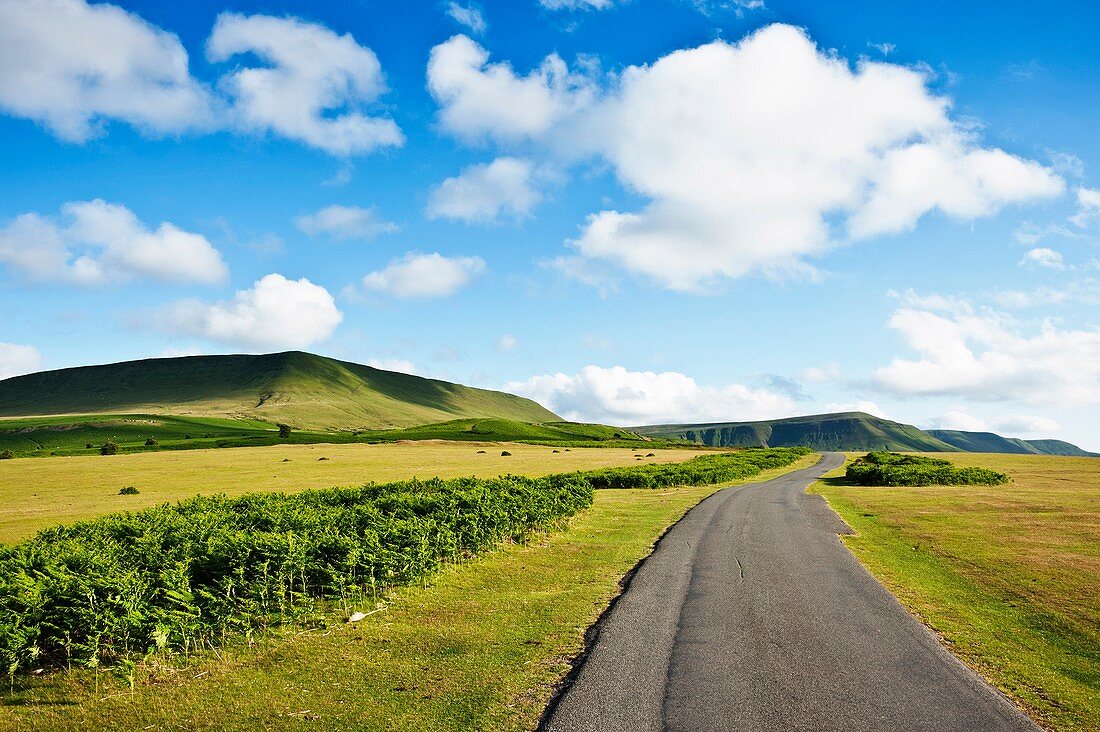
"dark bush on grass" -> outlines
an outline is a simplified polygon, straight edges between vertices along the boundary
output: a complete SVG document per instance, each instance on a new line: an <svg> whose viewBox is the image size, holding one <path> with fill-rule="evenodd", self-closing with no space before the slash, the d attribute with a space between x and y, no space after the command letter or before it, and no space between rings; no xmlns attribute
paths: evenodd
<svg viewBox="0 0 1100 732"><path fill-rule="evenodd" d="M13 451L9 450L0 451L0 459L14 459L14 455Z"/></svg>
<svg viewBox="0 0 1100 732"><path fill-rule="evenodd" d="M502 451L501 454L501 456L511 456L512 454L511 452L507 451Z"/></svg>
<svg viewBox="0 0 1100 732"><path fill-rule="evenodd" d="M139 490L133 486L127 486L119 489L119 495L135 495L139 494Z"/></svg>
<svg viewBox="0 0 1100 732"><path fill-rule="evenodd" d="M118 453L119 449L118 445L114 442L109 440L101 446L100 451L101 455L114 455Z"/></svg>
<svg viewBox="0 0 1100 732"><path fill-rule="evenodd" d="M319 610L317 602L361 597L418 580L436 571L445 560L458 560L492 548L505 540L521 541L534 530L550 528L592 503L594 488L652 487L719 482L791 463L809 451L802 449L779 449L700 457L681 464L640 466L530 478L514 476L400 482L283 494L252 494L239 497L208 496L44 530L26 542L0 547L0 664L7 673L70 662L111 664L159 649L192 649L212 646L231 634L241 634Z"/></svg>
<svg viewBox="0 0 1100 732"><path fill-rule="evenodd" d="M159 444L157 440L155 438L151 437L144 442L145 446L156 446Z"/></svg>
<svg viewBox="0 0 1100 732"><path fill-rule="evenodd" d="M998 485L1008 482L1007 475L992 470L975 467L958 467L946 460L921 456L905 455L883 451L870 453L850 463L846 470L846 477L860 485L875 486L979 485Z"/></svg>
<svg viewBox="0 0 1100 732"><path fill-rule="evenodd" d="M278 433L280 439L287 439L291 436L292 430L291 426L287 424L283 423L277 423Z"/></svg>

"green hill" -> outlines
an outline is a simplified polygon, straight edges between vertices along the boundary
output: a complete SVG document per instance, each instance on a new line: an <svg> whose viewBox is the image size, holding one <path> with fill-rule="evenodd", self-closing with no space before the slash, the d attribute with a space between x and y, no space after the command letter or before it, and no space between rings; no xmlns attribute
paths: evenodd
<svg viewBox="0 0 1100 732"><path fill-rule="evenodd" d="M949 444L959 450L973 452L1028 454L1042 454L1087 457L1096 455L1067 442L1052 439L1030 440L1015 438L1008 438L989 432L976 432L952 430L927 430L928 434Z"/></svg>
<svg viewBox="0 0 1100 732"><path fill-rule="evenodd" d="M915 427L879 418L860 412L825 414L764 421L701 424L659 425L634 428L637 433L649 436L687 440L712 446L725 447L767 446L774 447L803 445L818 450L879 450L935 452L956 450L952 446L935 438Z"/></svg>
<svg viewBox="0 0 1100 732"><path fill-rule="evenodd" d="M394 429L471 417L496 418L526 422L557 422L561 418L531 400L509 394L389 371L301 352L290 352L264 355L199 356L140 360L107 365L70 368L15 377L0 381L0 417L117 414L151 414L283 422L305 429Z"/></svg>

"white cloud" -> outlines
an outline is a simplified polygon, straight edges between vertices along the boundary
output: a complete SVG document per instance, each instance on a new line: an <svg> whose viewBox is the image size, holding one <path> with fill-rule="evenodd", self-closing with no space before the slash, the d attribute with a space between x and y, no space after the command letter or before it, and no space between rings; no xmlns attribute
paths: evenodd
<svg viewBox="0 0 1100 732"><path fill-rule="evenodd" d="M801 375L801 380L811 383L823 383L835 380L840 377L841 373L839 365L834 362L830 362L820 367L811 367L804 370Z"/></svg>
<svg viewBox="0 0 1100 732"><path fill-rule="evenodd" d="M219 85L232 99L234 121L241 129L257 133L271 131L335 155L346 156L367 153L382 147L403 145L404 136L392 118L371 115L363 109L374 103L386 88L381 66L373 51L358 44L350 34L339 35L324 26L289 17L249 16L223 12L218 17L206 47L208 60L221 63L241 54L253 54L265 65L239 68L221 77Z"/></svg>
<svg viewBox="0 0 1100 732"><path fill-rule="evenodd" d="M875 402L864 400L860 400L855 402L839 402L827 403L824 407L825 413L856 412L864 412L883 419L892 420L893 418Z"/></svg>
<svg viewBox="0 0 1100 732"><path fill-rule="evenodd" d="M295 222L298 229L311 236L326 235L338 240L360 239L368 240L382 234L398 232L399 227L394 223L381 219L373 207L367 208L351 206L330 205L314 213L298 217Z"/></svg>
<svg viewBox="0 0 1100 732"><path fill-rule="evenodd" d="M1050 287L1042 287L1031 290L1005 290L992 293L992 300L1000 307L1012 309L1030 308L1045 305L1057 305L1076 302L1092 305L1100 304L1100 280L1086 277L1065 283L1056 288Z"/></svg>
<svg viewBox="0 0 1100 732"><path fill-rule="evenodd" d="M9 221L0 231L0 263L32 280L68 282L89 285L139 278L185 283L216 283L224 280L229 272L217 250L201 235L185 231L168 222L161 223L155 230L150 230L126 207L97 199L92 201L66 203L61 210L66 221L60 224L36 213L24 213Z"/></svg>
<svg viewBox="0 0 1100 732"><path fill-rule="evenodd" d="M434 49L428 76L444 128L465 139L491 137L504 142L528 137L564 160L606 162L626 190L649 201L637 210L604 210L590 215L570 245L582 259L603 261L674 290L703 292L727 279L751 274L813 276L808 259L841 243L905 231L934 210L962 221L988 216L1006 205L1059 195L1065 182L1044 166L977 143L973 126L950 119L950 100L930 93L926 74L895 64L862 59L853 67L843 58L819 50L801 29L775 23L734 44L720 41L668 54L650 65L627 67L598 94L591 74L570 73L556 54L548 57L539 71L519 78L507 64L489 64L486 51L466 37L457 37Z"/></svg>
<svg viewBox="0 0 1100 732"><path fill-rule="evenodd" d="M470 166L464 169L459 176L446 179L431 192L427 208L428 218L442 218L455 219L473 223L492 223L504 218L519 219L530 215L531 210L541 199L541 195L532 182L534 171L531 161L509 157L500 157L490 163Z"/></svg>
<svg viewBox="0 0 1100 732"><path fill-rule="evenodd" d="M1029 330L995 311L956 310L942 312L908 308L897 309L888 323L917 355L915 359L895 358L891 364L875 371L875 381L883 388L895 394L918 396L959 396L978 401L1008 401L1046 406L1055 405L1079 406L1100 404L1100 328L1061 329L1048 320Z"/></svg>
<svg viewBox="0 0 1100 732"><path fill-rule="evenodd" d="M506 63L489 63L489 53L466 35L457 35L432 49L427 71L429 91L441 108L439 116L442 129L469 142L491 137L505 142L543 135L557 122L586 104L592 98L593 88L587 76L570 72L564 61L555 54L548 56L538 68L521 77Z"/></svg>
<svg viewBox="0 0 1100 732"><path fill-rule="evenodd" d="M545 8L551 10L565 10L569 11L586 10L605 10L611 8L616 4L616 0L538 0L540 5Z"/></svg>
<svg viewBox="0 0 1100 732"><path fill-rule="evenodd" d="M193 300L181 301L167 309L162 318L162 326L170 332L200 337L214 341L264 350L305 348L330 337L343 318L330 292L306 279L290 280L279 274L270 274L255 282L251 289L238 291L232 300L208 304Z"/></svg>
<svg viewBox="0 0 1100 732"><path fill-rule="evenodd" d="M366 290L390 295L401 298L427 298L451 295L466 286L486 269L485 261L479 257L446 257L438 253L424 254L411 251L402 258L394 260L384 269L369 273L363 279L363 285Z"/></svg>
<svg viewBox="0 0 1100 732"><path fill-rule="evenodd" d="M383 370L415 375L420 375L420 372L414 364L408 360L398 359L383 359L373 358L367 360L366 364L371 367Z"/></svg>
<svg viewBox="0 0 1100 732"><path fill-rule="evenodd" d="M1021 264L1025 264L1034 265L1046 268L1060 270L1065 268L1065 266L1062 254L1055 250L1044 247L1037 247L1026 252L1021 260Z"/></svg>
<svg viewBox="0 0 1100 732"><path fill-rule="evenodd" d="M867 46L874 49L884 56L888 56L896 50L896 44L888 42L875 43L868 41Z"/></svg>
<svg viewBox="0 0 1100 732"><path fill-rule="evenodd" d="M171 134L212 124L211 95L189 74L187 53L176 36L151 25L138 16L111 4L90 5L82 0L36 0L28 2L9 1L0 3L0 107L12 114L38 121L63 140L81 143L101 133L107 119L119 119L148 134Z"/></svg>
<svg viewBox="0 0 1100 732"><path fill-rule="evenodd" d="M934 429L979 432L989 431L989 426L985 420L972 414L959 410L950 410L929 420L930 428Z"/></svg>
<svg viewBox="0 0 1100 732"><path fill-rule="evenodd" d="M487 24L480 8L469 4L465 6L452 0L447 7L447 15L458 23L466 27L473 33L477 35L484 34L487 29Z"/></svg>
<svg viewBox="0 0 1100 732"><path fill-rule="evenodd" d="M790 414L794 404L790 397L768 389L754 389L738 384L717 388L700 386L694 379L679 372L647 372L630 371L620 366L610 367L586 366L574 375L559 373L534 376L525 381L505 384L504 390L534 399L567 419L627 425L669 422L735 421L773 418Z"/></svg>
<svg viewBox="0 0 1100 732"><path fill-rule="evenodd" d="M1079 208L1078 212L1070 217L1070 221L1076 225L1083 228L1100 215L1100 189L1092 189L1084 187L1079 187L1076 192L1076 197Z"/></svg>
<svg viewBox="0 0 1100 732"><path fill-rule="evenodd" d="M498 341L498 349L503 352L509 352L515 350L519 344L518 338L508 334L504 334Z"/></svg>
<svg viewBox="0 0 1100 732"><path fill-rule="evenodd" d="M1061 425L1055 420L1044 417L1025 415L1018 415L999 419L993 424L998 431L1005 433L1009 436L1035 436L1044 435L1048 436L1061 430Z"/></svg>
<svg viewBox="0 0 1100 732"><path fill-rule="evenodd" d="M41 370L43 360L39 351L34 346L0 342L0 380Z"/></svg>

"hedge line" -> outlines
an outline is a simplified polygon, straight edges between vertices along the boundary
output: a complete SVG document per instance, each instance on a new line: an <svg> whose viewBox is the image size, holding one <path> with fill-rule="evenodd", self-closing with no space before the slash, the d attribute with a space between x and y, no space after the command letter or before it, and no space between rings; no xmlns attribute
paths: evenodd
<svg viewBox="0 0 1100 732"><path fill-rule="evenodd" d="M416 581L436 571L442 562L471 556L509 539L521 540L535 529L548 528L591 504L594 489L710 484L758 474L762 469L790 464L809 450L776 449L704 456L679 464L651 465L531 478L512 476L402 482L281 494L252 494L240 497L200 496L183 502L47 529L24 543L0 548L0 661L9 675L34 667L69 662L96 666L160 649L191 650L316 610L318 601L356 601L381 589Z"/></svg>
<svg viewBox="0 0 1100 732"><path fill-rule="evenodd" d="M978 485L995 485L1007 483L1008 478L1005 474L978 467L957 467L947 460L880 451L870 453L848 464L845 477L861 485L876 486Z"/></svg>

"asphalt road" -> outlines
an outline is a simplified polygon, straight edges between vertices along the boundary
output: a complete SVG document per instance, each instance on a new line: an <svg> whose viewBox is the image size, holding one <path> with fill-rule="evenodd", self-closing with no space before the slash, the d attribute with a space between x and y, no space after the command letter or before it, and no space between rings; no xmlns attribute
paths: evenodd
<svg viewBox="0 0 1100 732"><path fill-rule="evenodd" d="M997 692L960 663L861 566L837 538L847 527L820 498L803 492L810 482L842 462L840 454L828 454L815 466L760 484L722 490L699 504L669 531L632 578L628 588L597 628L598 636L575 680L548 712L543 727L554 732L675 730L854 731L934 730L938 732L1039 729Z"/></svg>

